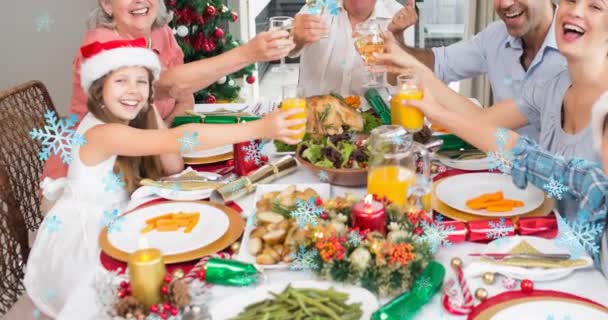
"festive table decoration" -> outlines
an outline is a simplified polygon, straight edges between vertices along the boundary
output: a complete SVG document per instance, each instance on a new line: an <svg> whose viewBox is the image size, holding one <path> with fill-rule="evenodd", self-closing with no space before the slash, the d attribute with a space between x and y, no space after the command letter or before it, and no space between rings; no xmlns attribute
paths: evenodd
<svg viewBox="0 0 608 320"><path fill-rule="evenodd" d="M241 176L246 176L268 163L268 157L263 152L263 147L264 145L261 140L252 140L239 143L233 145L233 151L235 162L234 172Z"/></svg>
<svg viewBox="0 0 608 320"><path fill-rule="evenodd" d="M368 195L364 200L357 203L352 207L351 218L353 228L357 228L360 230L365 230L376 231L384 235L386 234L386 216L384 204L373 199L372 195Z"/></svg>
<svg viewBox="0 0 608 320"><path fill-rule="evenodd" d="M450 313L456 315L465 315L470 313L474 306L473 297L468 286L462 270L462 260L455 256L451 261L451 265L456 275L462 298L456 297L456 292L452 293L451 291L454 284L453 280L449 281L446 287L446 293L443 299L443 307Z"/></svg>
<svg viewBox="0 0 608 320"><path fill-rule="evenodd" d="M413 319L422 306L431 300L441 287L445 274L445 268L439 263L431 260L414 283L410 290L398 296L382 307L372 315L372 320L406 320Z"/></svg>
<svg viewBox="0 0 608 320"><path fill-rule="evenodd" d="M209 283L233 286L246 286L256 282L259 271L254 265L232 260L212 258L207 261L206 267L197 273L199 280L203 280Z"/></svg>
<svg viewBox="0 0 608 320"><path fill-rule="evenodd" d="M363 287L382 296L394 295L411 289L412 284L432 258L431 247L424 235L422 224L430 218L423 212L408 212L395 205L389 205L384 209L386 214L385 229L390 231L385 235L381 232L357 228L354 224L353 215L360 214L352 211L359 199L349 196L325 200L320 206L324 212L315 224L308 224L298 231L296 238L299 246L294 262L297 266L310 269L324 279L355 284Z"/></svg>
<svg viewBox="0 0 608 320"><path fill-rule="evenodd" d="M163 278L166 272L161 252L157 249L150 248L136 251L129 256L128 265L129 273L131 280L131 284L130 288L134 298L145 307L148 308L152 305L157 304L161 299L161 288L163 285Z"/></svg>

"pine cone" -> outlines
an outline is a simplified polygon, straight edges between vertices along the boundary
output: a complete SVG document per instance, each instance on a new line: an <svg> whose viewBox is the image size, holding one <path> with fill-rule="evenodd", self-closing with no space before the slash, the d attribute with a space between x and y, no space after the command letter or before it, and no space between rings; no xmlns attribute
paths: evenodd
<svg viewBox="0 0 608 320"><path fill-rule="evenodd" d="M133 314L136 310L141 309L143 310L143 306L140 304L138 302L135 298L131 296L127 296L127 297L120 299L117 303L115 308L116 308L117 315L124 317L129 313Z"/></svg>
<svg viewBox="0 0 608 320"><path fill-rule="evenodd" d="M190 298L187 285L183 281L179 280L175 280L170 283L169 292L170 300L173 304L180 308L190 305Z"/></svg>

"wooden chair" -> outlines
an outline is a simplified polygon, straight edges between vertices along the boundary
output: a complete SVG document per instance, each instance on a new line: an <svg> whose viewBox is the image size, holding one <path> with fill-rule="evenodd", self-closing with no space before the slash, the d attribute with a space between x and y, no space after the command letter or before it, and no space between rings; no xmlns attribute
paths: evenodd
<svg viewBox="0 0 608 320"><path fill-rule="evenodd" d="M40 81L31 81L0 92L0 274L4 276L0 283L0 315L6 313L24 291L22 282L25 266L29 252L28 234L37 230L43 218L40 206L39 186L43 163L39 158L41 144L31 138L29 132L34 128L41 128L45 126L45 120L44 115L47 110L56 110L45 86Z"/></svg>

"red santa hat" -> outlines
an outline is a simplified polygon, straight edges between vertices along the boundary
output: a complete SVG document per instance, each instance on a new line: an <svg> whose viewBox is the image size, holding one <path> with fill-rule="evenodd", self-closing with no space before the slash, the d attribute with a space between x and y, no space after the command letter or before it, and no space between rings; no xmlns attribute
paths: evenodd
<svg viewBox="0 0 608 320"><path fill-rule="evenodd" d="M605 92L594 105L592 111L592 120L591 118L594 143L597 150L601 150L603 135L603 127L606 116L608 116L608 92Z"/></svg>
<svg viewBox="0 0 608 320"><path fill-rule="evenodd" d="M144 37L132 40L117 40L105 42L94 42L79 48L84 59L80 69L81 85L86 93L94 81L113 71L123 67L138 66L144 67L152 71L155 81L159 78L161 67L159 59L155 52L147 48L147 43Z"/></svg>

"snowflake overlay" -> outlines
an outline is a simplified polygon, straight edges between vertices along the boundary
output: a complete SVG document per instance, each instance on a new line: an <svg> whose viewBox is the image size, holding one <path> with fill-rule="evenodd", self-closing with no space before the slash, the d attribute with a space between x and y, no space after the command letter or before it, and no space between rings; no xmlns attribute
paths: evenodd
<svg viewBox="0 0 608 320"><path fill-rule="evenodd" d="M316 249L306 250L304 246L300 246L294 254L294 259L289 268L292 270L297 271L313 269L317 269L318 265L316 259L317 254L318 254Z"/></svg>
<svg viewBox="0 0 608 320"><path fill-rule="evenodd" d="M454 226L445 227L442 223L444 216L438 215L433 223L429 223L425 221L422 221L421 224L423 231L423 235L418 238L420 242L425 242L429 244L431 248L431 253L435 254L440 246L447 247L451 246L451 243L448 238L450 233L455 230Z"/></svg>
<svg viewBox="0 0 608 320"><path fill-rule="evenodd" d="M500 218L498 223L494 221L489 221L489 225L491 229L490 231L486 233L486 238L489 239L495 240L499 246L509 235L509 233L514 231L514 227L510 225L510 227L505 224L505 218Z"/></svg>
<svg viewBox="0 0 608 320"><path fill-rule="evenodd" d="M101 223L101 227L108 227L108 233L119 232L121 231L122 227L122 223L124 219L124 217L119 217L119 213L117 209L112 209L114 210L104 210L103 215L103 217Z"/></svg>
<svg viewBox="0 0 608 320"><path fill-rule="evenodd" d="M69 164L72 160L71 151L72 147L83 146L86 142L84 136L75 133L75 126L78 121L77 115L73 114L65 119L58 119L54 111L48 110L44 115L46 124L43 129L39 129L35 128L30 131L30 135L33 139L41 141L42 147L39 156L39 160L47 160L51 154L59 155L65 164Z"/></svg>
<svg viewBox="0 0 608 320"><path fill-rule="evenodd" d="M552 314L551 314L547 316L546 320L558 320L560 319L556 317ZM573 320L573 319L570 315L566 315L563 319L564 320Z"/></svg>
<svg viewBox="0 0 608 320"><path fill-rule="evenodd" d="M47 217L47 218L44 225L46 231L52 233L57 232L62 222L56 215L52 215L54 216Z"/></svg>
<svg viewBox="0 0 608 320"><path fill-rule="evenodd" d="M354 247L358 247L364 238L359 232L353 230L349 232L347 238L347 242L348 244L353 246Z"/></svg>
<svg viewBox="0 0 608 320"><path fill-rule="evenodd" d="M245 161L252 161L256 164L255 165L259 166L262 164L262 160L263 154L262 149L263 145L262 144L258 144L255 140L251 140L248 145L244 146L243 145L241 149L245 152Z"/></svg>
<svg viewBox="0 0 608 320"><path fill-rule="evenodd" d="M487 155L490 162L490 170L498 170L503 173L508 174L511 170L513 158L513 152L499 148L496 152L488 152Z"/></svg>
<svg viewBox="0 0 608 320"><path fill-rule="evenodd" d="M545 184L543 187L548 194L549 199L550 198L555 198L561 201L563 197L565 192L568 192L569 188L553 177L552 176L549 182L549 183Z"/></svg>
<svg viewBox="0 0 608 320"><path fill-rule="evenodd" d="M428 276L423 276L417 280L415 284L415 285L418 291L419 290L424 292L428 292L432 288L432 284Z"/></svg>
<svg viewBox="0 0 608 320"><path fill-rule="evenodd" d="M177 139L177 140L180 144L180 152L182 153L186 153L191 152L195 149L194 148L200 145L200 143L198 140L198 132L194 132L190 135L188 131L185 131L183 136Z"/></svg>
<svg viewBox="0 0 608 320"><path fill-rule="evenodd" d="M322 171L320 171L319 174L319 178L321 182L327 183L329 181L329 177L327 173L328 172Z"/></svg>
<svg viewBox="0 0 608 320"><path fill-rule="evenodd" d="M295 218L300 228L304 228L308 224L315 226L318 224L318 220L323 211L323 209L315 205L315 197L310 197L309 201L304 201L300 199L296 199L296 209L291 212L291 217Z"/></svg>
<svg viewBox="0 0 608 320"><path fill-rule="evenodd" d="M114 192L122 190L125 186L125 183L122 178L122 173L114 174L114 172L110 171L103 179L102 183L103 182L105 186L104 189L105 192Z"/></svg>
<svg viewBox="0 0 608 320"><path fill-rule="evenodd" d="M34 22L36 26L36 30L39 32L49 32L52 24L54 24L55 21L54 21L49 13L44 13L39 15L38 15L34 18Z"/></svg>
<svg viewBox="0 0 608 320"><path fill-rule="evenodd" d="M559 233L555 240L555 243L558 247L567 248L570 252L573 259L578 259L586 251L593 256L597 256L599 253L599 239L602 233L602 225L599 223L594 223L588 220L588 214L584 213L579 213L576 220L577 221L569 222L557 215Z"/></svg>
<svg viewBox="0 0 608 320"><path fill-rule="evenodd" d="M398 136L393 136L392 139L392 143L396 145L400 145L404 143L404 140L402 136L396 135Z"/></svg>

